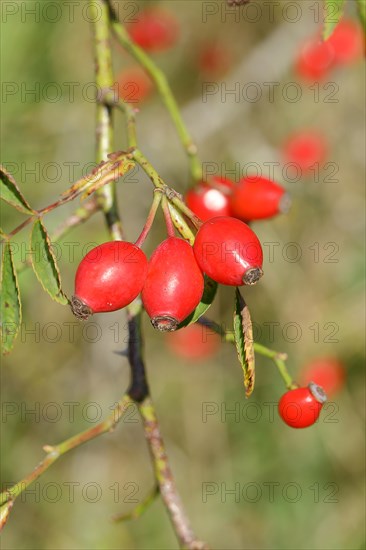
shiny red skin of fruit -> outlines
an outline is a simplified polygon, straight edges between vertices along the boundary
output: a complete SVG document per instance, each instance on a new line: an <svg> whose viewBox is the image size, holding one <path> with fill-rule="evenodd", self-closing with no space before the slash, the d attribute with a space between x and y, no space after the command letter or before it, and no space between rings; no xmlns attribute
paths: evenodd
<svg viewBox="0 0 366 550"><path fill-rule="evenodd" d="M161 51L165 50L171 47L177 40L179 32L179 28L178 23L173 14L168 11L157 9L146 9L137 16L137 20L128 27L129 34L135 43L145 50L150 52Z"/></svg>
<svg viewBox="0 0 366 550"><path fill-rule="evenodd" d="M294 163L298 165L304 175L308 174L313 166L317 164L322 164L325 160L327 156L327 147L325 139L322 135L314 131L303 131L289 137L283 148L283 152L285 161L290 163Z"/></svg>
<svg viewBox="0 0 366 550"><path fill-rule="evenodd" d="M166 344L173 353L181 358L196 361L207 359L213 356L218 350L220 346L220 336L208 328L197 323L195 323L174 332L166 334Z"/></svg>
<svg viewBox="0 0 366 550"><path fill-rule="evenodd" d="M186 195L185 200L187 205L203 222L214 217L230 215L229 198L230 194L235 186L234 182L225 178L217 177L213 177L211 181L218 187L215 187L206 182L200 182L196 187L189 190ZM220 186L224 190L228 193L224 193L220 190Z"/></svg>
<svg viewBox="0 0 366 550"><path fill-rule="evenodd" d="M343 19L339 22L334 31L327 41L329 45L333 48L336 63L341 64L348 64L362 57L364 46L364 35L361 26L356 21Z"/></svg>
<svg viewBox="0 0 366 550"><path fill-rule="evenodd" d="M300 77L312 82L322 80L328 75L334 64L335 60L335 54L333 48L328 41L323 42L320 38L316 37L307 42L302 48L296 63L296 70Z"/></svg>
<svg viewBox="0 0 366 550"><path fill-rule="evenodd" d="M146 278L148 262L144 252L132 243L119 241L105 242L89 251L79 264L75 278L75 296L84 302L94 313L115 311L124 307L133 301L141 291Z"/></svg>
<svg viewBox="0 0 366 550"><path fill-rule="evenodd" d="M118 75L114 88L117 92L118 96L124 101L133 104L142 102L150 96L154 88L152 81L146 73L139 67L131 67L126 69Z"/></svg>
<svg viewBox="0 0 366 550"><path fill-rule="evenodd" d="M318 419L323 403L318 402L308 387L300 387L286 392L280 399L278 406L279 415L288 426L295 428L305 428L314 424Z"/></svg>
<svg viewBox="0 0 366 550"><path fill-rule="evenodd" d="M341 390L344 386L346 377L345 368L342 362L335 358L329 357L321 357L313 360L305 365L301 373L300 379L302 383L306 384L310 382L317 384L323 388L327 395L332 396Z"/></svg>
<svg viewBox="0 0 366 550"><path fill-rule="evenodd" d="M198 231L193 248L197 262L203 272L217 282L226 285L239 286L244 284L243 278L251 270L256 268L261 270L263 261L263 253L259 239L249 226L240 220L230 217L216 217L205 222Z"/></svg>
<svg viewBox="0 0 366 550"><path fill-rule="evenodd" d="M149 260L147 277L142 292L142 299L145 309L152 321L154 327L163 330L175 330L176 327L156 327L153 319L166 318L171 318L178 324L184 320L195 308L200 302L204 287L204 279L195 259L192 247L184 240L174 237L169 237L158 246Z"/></svg>
<svg viewBox="0 0 366 550"><path fill-rule="evenodd" d="M287 191L276 183L268 179L261 177L247 177L240 180L238 184L235 188L230 199L230 205L231 215L245 221L247 221L271 218L281 212L281 200Z"/></svg>

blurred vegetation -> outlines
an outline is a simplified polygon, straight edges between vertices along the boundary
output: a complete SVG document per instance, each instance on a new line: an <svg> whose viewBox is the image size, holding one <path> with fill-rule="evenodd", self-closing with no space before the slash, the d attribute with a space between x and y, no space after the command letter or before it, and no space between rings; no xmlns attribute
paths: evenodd
<svg viewBox="0 0 366 550"><path fill-rule="evenodd" d="M249 163L281 162L281 145L289 134L302 128L317 128L329 142L329 159L340 168L333 183L308 179L286 183L279 165L274 175L290 190L294 204L289 215L253 225L263 243L277 243L272 263L266 246L265 276L259 285L244 292L262 343L289 354L289 367L295 376L308 359L326 354L342 358L347 368L347 386L315 427L304 431L291 430L268 412L285 389L271 362L258 356L256 389L250 401L245 401L241 371L232 346L223 346L216 358L193 365L163 348L162 339L145 319L145 353L151 388L177 484L196 531L215 548L317 549L362 548L364 543L364 384L363 280L364 270L364 96L364 61L334 71L330 78L337 86L336 103L325 102L323 86L317 103L309 83L302 83L302 99L294 104L284 99L280 90L290 82L298 82L292 68L302 37L314 35L319 26L303 1L300 21L288 24L283 17L284 2L276 3L273 22L264 13L255 24L241 17L239 22L216 15L202 21L203 3L177 0L158 3L174 12L182 30L177 46L154 57L165 70L195 136L204 162L225 163L228 170ZM123 394L128 382L128 361L112 352L124 349L127 335L124 312L95 317L85 325L73 324L70 310L50 301L29 269L19 277L23 304L23 326L12 354L2 361L1 388L4 414L13 403L18 412L3 416L1 479L14 482L31 470L43 456L42 445L55 443L90 426L94 417L108 414L110 406ZM62 18L55 23L23 13L24 5L40 10L41 2L15 2L20 10L2 25L2 81L19 87L19 91L2 99L2 163L8 165L30 203L39 209L52 201L94 161L95 102L84 97L93 92L93 50L91 27L78 2L73 23L62 1ZM153 487L152 469L137 413L111 433L65 456L17 501L3 534L2 549L173 548L177 545L164 508L158 499L139 520L113 525L111 516L131 510ZM249 81L243 69L266 46L266 65L254 67L265 83L267 68L279 86L273 103L264 87L261 100L252 103L229 96L212 105L210 116L206 117L210 104L202 101L203 79L197 68L197 51L202 43L219 39L232 51L233 67L217 84L239 81L241 86ZM141 149L172 186L183 193L188 183L187 162L156 94L142 105L137 124ZM75 270L87 244L103 242L108 237L101 214L61 240L59 264L66 292L71 295ZM136 172L133 178L119 183L118 190L126 237L136 240L151 202L151 187L145 175ZM221 289L209 316L230 326L233 306L231 289ZM5 232L16 226L24 217L1 204ZM74 206L68 204L44 219L50 233ZM114 50L115 74L133 63L117 44ZM149 254L165 234L161 219L149 238L146 249ZM296 242L302 253L299 261L289 262L282 254L289 242ZM124 120L116 113L116 150L125 147ZM17 235L19 262L28 246L27 228ZM326 263L328 242L339 246L335 263ZM202 420L205 403L217 403L218 412ZM296 333L282 331L290 323L300 327L301 335L295 343ZM56 83L63 93L54 102L50 83ZM191 118L192 109L201 103L204 117ZM204 499L205 482L218 492ZM75 98L71 100L66 83L75 83ZM313 243L319 243L319 262L314 261ZM23 93L35 87L41 91L36 98ZM92 503L96 493L90 483L97 484L102 496ZM278 323L271 341L268 323ZM40 414L26 415L24 410L39 407ZM76 482L74 499L68 498L71 483ZM274 484L274 499L269 498L268 482ZM240 495L223 494L238 485ZM338 330L332 335L325 323L333 323ZM74 419L70 414L70 402L76 403ZM319 323L319 337L314 338L314 324ZM220 120L219 105L229 116ZM224 411L237 408L239 418ZM139 8L153 2L132 2ZM347 8L353 17L353 2Z"/></svg>

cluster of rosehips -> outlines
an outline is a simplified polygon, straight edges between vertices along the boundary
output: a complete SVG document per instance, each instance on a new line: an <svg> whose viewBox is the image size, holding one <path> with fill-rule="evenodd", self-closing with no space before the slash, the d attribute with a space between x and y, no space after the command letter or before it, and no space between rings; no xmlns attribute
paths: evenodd
<svg viewBox="0 0 366 550"><path fill-rule="evenodd" d="M171 235L157 247L149 261L140 247L133 243L118 241L108 242L95 247L83 258L76 272L75 285L75 293L72 300L73 313L80 318L85 319L93 313L114 311L129 305L140 293L144 307L150 318L154 328L164 331L176 330L179 324L192 313L201 300L204 288L204 273L220 284L236 286L255 284L262 275L263 254L261 245L256 235L244 222L231 217L223 216L208 220L198 230L193 248L187 241Z"/></svg>
<svg viewBox="0 0 366 550"><path fill-rule="evenodd" d="M316 81L324 79L335 66L347 65L355 61L361 57L364 50L364 40L363 31L360 25L355 21L348 19L343 19L336 27L334 31L328 40L322 41L319 36L314 37L303 45L296 63L296 70L300 77L309 81Z"/></svg>
<svg viewBox="0 0 366 550"><path fill-rule="evenodd" d="M255 176L250 176L243 178L236 184L228 178L214 176L209 182L201 182L187 193L185 200L190 209L203 220L207 220L215 216L231 216L246 222L271 218L280 213L286 213L290 205L290 199L284 188L273 181L263 177Z"/></svg>

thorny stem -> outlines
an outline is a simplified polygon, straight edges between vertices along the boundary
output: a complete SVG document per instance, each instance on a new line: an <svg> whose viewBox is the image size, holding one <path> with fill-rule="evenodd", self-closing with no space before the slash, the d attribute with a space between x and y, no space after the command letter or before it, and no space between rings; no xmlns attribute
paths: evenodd
<svg viewBox="0 0 366 550"><path fill-rule="evenodd" d="M258 343L253 342L254 351L258 354L271 359L277 368L285 384L287 389L293 389L299 386L293 381L293 380L287 369L285 361L287 360L287 354L272 350ZM207 327L221 336L222 341L235 344L235 337L233 332L225 330L221 325L202 316L197 322L202 325Z"/></svg>
<svg viewBox="0 0 366 550"><path fill-rule="evenodd" d="M144 51L144 50L132 41L124 26L120 23L110 0L108 0L110 12L112 28L115 35L122 47L136 59L147 72L153 80L168 111L175 126L180 139L189 159L192 178L197 181L202 179L202 166L197 154L197 149L186 127L177 104L165 75L162 71Z"/></svg>

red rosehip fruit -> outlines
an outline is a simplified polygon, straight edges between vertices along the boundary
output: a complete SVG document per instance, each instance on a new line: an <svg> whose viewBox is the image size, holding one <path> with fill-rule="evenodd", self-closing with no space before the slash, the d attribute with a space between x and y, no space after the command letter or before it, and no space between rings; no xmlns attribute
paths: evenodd
<svg viewBox="0 0 366 550"><path fill-rule="evenodd" d="M289 196L284 188L276 183L264 177L247 177L240 180L238 185L235 188L230 198L230 205L231 215L244 221L248 221L272 218L276 215L282 213L288 213L291 202Z"/></svg>
<svg viewBox="0 0 366 550"><path fill-rule="evenodd" d="M232 57L230 52L224 43L212 42L214 43L209 43L203 46L199 53L198 60L198 66L201 74L205 76L215 77L219 78L226 74L232 65Z"/></svg>
<svg viewBox="0 0 366 550"><path fill-rule="evenodd" d="M177 40L179 33L179 28L177 20L171 12L165 10L153 8L155 9L147 9L141 12L137 17L136 21L129 25L128 30L131 37L135 43L145 50L151 52L162 51L171 47Z"/></svg>
<svg viewBox="0 0 366 550"><path fill-rule="evenodd" d="M132 243L120 241L113 241L104 243L90 250L79 264L75 278L75 293L72 299L72 309L74 314L81 319L86 319L94 313L115 311L128 305L136 298L141 291L146 278L148 262L144 252Z"/></svg>
<svg viewBox="0 0 366 550"><path fill-rule="evenodd" d="M263 274L262 268L263 258L262 248L258 238L248 225L237 219L230 217L216 217L207 221L202 225L197 233L193 249L198 264L202 271L212 279L221 284L235 286L255 284Z"/></svg>
<svg viewBox="0 0 366 550"><path fill-rule="evenodd" d="M329 41L323 42L320 37L318 38L314 38L307 42L302 48L296 63L296 70L299 76L308 81L312 82L322 80L328 75L333 66L335 59L335 55L334 50Z"/></svg>
<svg viewBox="0 0 366 550"><path fill-rule="evenodd" d="M200 182L196 187L189 190L186 195L185 200L187 205L201 220L205 221L213 217L230 215L229 196L235 186L233 182L229 179L215 176L211 180L212 184L205 182Z"/></svg>
<svg viewBox="0 0 366 550"><path fill-rule="evenodd" d="M362 28L356 21L343 19L339 22L334 31L327 41L329 45L333 48L336 63L341 64L349 64L363 56L364 44L364 36Z"/></svg>
<svg viewBox="0 0 366 550"><path fill-rule="evenodd" d="M124 101L128 103L135 104L142 102L150 96L153 90L153 85L152 81L145 71L138 67L130 67L120 73L114 86L114 88L117 92L118 96Z"/></svg>
<svg viewBox="0 0 366 550"><path fill-rule="evenodd" d="M176 355L184 359L188 359L194 361L198 361L210 358L215 355L220 345L220 336L209 329L209 328L197 323L195 323L174 332L166 334L166 343L170 350Z"/></svg>
<svg viewBox="0 0 366 550"><path fill-rule="evenodd" d="M284 160L289 163L295 163L301 170L303 175L308 174L313 166L321 164L326 160L327 154L327 145L324 137L319 132L309 130L307 131L302 131L289 137L283 148L283 152Z"/></svg>
<svg viewBox="0 0 366 550"><path fill-rule="evenodd" d="M295 428L305 428L314 424L317 420L320 414L321 409L327 398L323 389L312 382L306 387L296 388L285 393L281 398L278 404L278 408L279 414L283 421L289 426Z"/></svg>
<svg viewBox="0 0 366 550"><path fill-rule="evenodd" d="M328 396L332 396L342 389L344 385L346 376L344 364L335 358L329 357L321 357L313 360L305 365L301 373L300 380L305 384L312 382L322 387Z"/></svg>
<svg viewBox="0 0 366 550"><path fill-rule="evenodd" d="M150 318L153 326L160 331L174 331L177 327L196 307L199 303L203 294L204 284L203 275L195 259L192 247L184 240L174 237L169 237L158 246L149 260L147 276L142 292L142 299L144 307Z"/></svg>

